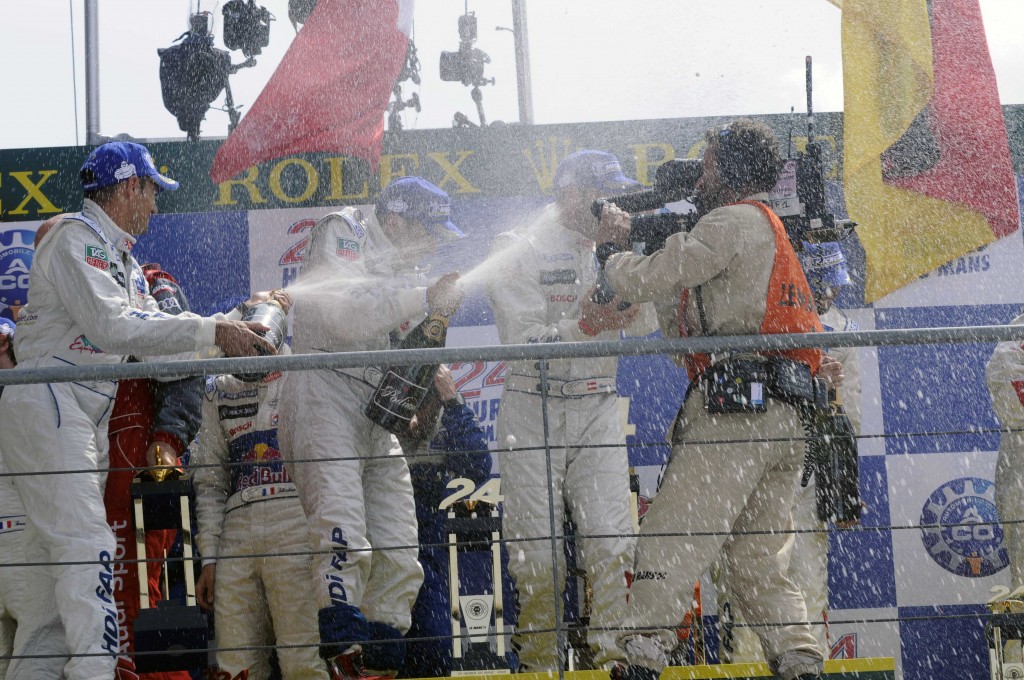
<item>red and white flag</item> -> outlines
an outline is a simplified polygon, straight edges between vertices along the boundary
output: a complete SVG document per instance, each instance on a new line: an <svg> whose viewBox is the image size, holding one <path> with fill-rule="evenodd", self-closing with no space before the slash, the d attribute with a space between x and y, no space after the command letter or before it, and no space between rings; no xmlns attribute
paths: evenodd
<svg viewBox="0 0 1024 680"><path fill-rule="evenodd" d="M220 183L259 163L290 155L314 152L339 153L366 159L375 170L380 159L386 107L405 58L411 21L413 0L320 0L251 109L218 150L210 174L214 182Z"/></svg>

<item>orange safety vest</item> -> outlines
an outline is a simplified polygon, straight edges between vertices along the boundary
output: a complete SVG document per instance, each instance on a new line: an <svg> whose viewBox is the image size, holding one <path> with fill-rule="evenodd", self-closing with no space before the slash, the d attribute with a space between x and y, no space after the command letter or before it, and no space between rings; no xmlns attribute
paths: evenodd
<svg viewBox="0 0 1024 680"><path fill-rule="evenodd" d="M790 243L781 220L768 206L756 201L742 201L736 204L747 204L757 206L768 218L775 237L775 255L767 292L766 311L759 333L764 334L782 334L823 331L810 288L798 259ZM822 353L818 348L801 349L764 351L760 354L771 356L782 356L808 365L814 375L820 368ZM685 356L685 364L690 380L695 380L711 363L710 355L702 353L692 353ZM690 291L686 289L682 294L677 315L680 337L687 337L684 314Z"/></svg>

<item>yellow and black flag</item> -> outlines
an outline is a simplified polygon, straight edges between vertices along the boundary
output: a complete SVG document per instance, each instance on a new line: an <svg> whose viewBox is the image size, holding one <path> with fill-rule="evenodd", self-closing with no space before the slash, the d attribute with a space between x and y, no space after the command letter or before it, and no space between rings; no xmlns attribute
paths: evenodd
<svg viewBox="0 0 1024 680"><path fill-rule="evenodd" d="M865 300L872 302L945 263L1019 229L1017 190L1003 115L985 35L978 0L842 0L841 5L844 88L844 184L848 213L855 222L867 256Z"/></svg>

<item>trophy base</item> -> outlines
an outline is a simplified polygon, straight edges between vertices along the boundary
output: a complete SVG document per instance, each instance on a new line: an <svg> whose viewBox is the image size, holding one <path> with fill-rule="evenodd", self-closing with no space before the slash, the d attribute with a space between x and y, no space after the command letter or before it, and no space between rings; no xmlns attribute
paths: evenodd
<svg viewBox="0 0 1024 680"><path fill-rule="evenodd" d="M511 672L505 659L496 655L486 643L473 643L475 644L464 645L462 657L452 659L451 676L462 676L484 674L510 674Z"/></svg>
<svg viewBox="0 0 1024 680"><path fill-rule="evenodd" d="M199 607L182 605L175 603L160 602L157 607L140 610L134 623L135 643L135 667L139 673L184 670L200 670L208 664L209 623Z"/></svg>

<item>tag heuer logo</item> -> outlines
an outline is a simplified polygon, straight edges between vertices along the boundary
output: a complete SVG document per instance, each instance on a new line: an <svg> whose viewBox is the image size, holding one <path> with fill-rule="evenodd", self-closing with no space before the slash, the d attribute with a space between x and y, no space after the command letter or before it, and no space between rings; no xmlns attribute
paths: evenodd
<svg viewBox="0 0 1024 680"><path fill-rule="evenodd" d="M87 264L94 267L105 271L109 269L109 260L105 249L98 246L87 245L85 248L85 260Z"/></svg>
<svg viewBox="0 0 1024 680"><path fill-rule="evenodd" d="M338 256L344 259L352 261L359 259L360 245L358 241L349 239L339 238L337 240L337 248L336 252Z"/></svg>

